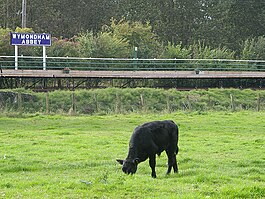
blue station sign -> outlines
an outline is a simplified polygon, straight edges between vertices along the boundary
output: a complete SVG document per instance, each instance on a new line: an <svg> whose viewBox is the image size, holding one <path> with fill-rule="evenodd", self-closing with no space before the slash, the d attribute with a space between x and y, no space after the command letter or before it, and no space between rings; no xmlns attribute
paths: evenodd
<svg viewBox="0 0 265 199"><path fill-rule="evenodd" d="M11 33L10 36L11 37L10 39L11 45L17 45L34 46L51 46L51 36L50 34L34 33Z"/></svg>

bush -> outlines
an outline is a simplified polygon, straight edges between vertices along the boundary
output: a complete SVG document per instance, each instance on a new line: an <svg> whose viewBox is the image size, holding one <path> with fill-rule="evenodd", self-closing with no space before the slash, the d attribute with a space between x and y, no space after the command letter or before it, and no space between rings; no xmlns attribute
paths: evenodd
<svg viewBox="0 0 265 199"><path fill-rule="evenodd" d="M190 59L192 55L192 53L190 49L187 49L180 44L173 46L175 45L173 45L169 42L166 49L163 53L162 56L164 58L173 59L177 58L175 59Z"/></svg>
<svg viewBox="0 0 265 199"><path fill-rule="evenodd" d="M126 39L119 38L115 35L110 34L112 33L102 32L104 33L100 33L96 39L95 37L95 45L94 49L95 49L93 53L93 57L118 58L128 58L130 54L128 41L126 41Z"/></svg>
<svg viewBox="0 0 265 199"><path fill-rule="evenodd" d="M107 32L111 33L112 36L127 41L129 45L129 49L131 53L131 57L134 57L133 52L134 47L137 47L138 51L137 52L137 57L140 58L154 58L159 57L162 52L163 48L162 44L159 41L159 39L157 35L152 32L152 28L150 24L148 23L142 24L144 23L138 22L130 22L123 20L119 20L121 21L117 22L113 19L112 19L110 27L106 29L106 33Z"/></svg>
<svg viewBox="0 0 265 199"><path fill-rule="evenodd" d="M80 46L79 53L80 53L79 56L82 57L92 57L93 53L95 50L95 46L94 42L95 43L94 39L93 34L92 32L85 32L87 33L82 33L76 38L79 43L79 48Z"/></svg>
<svg viewBox="0 0 265 199"><path fill-rule="evenodd" d="M167 47L162 56L163 58L167 58L186 59L234 59L235 54L236 53L224 47L222 48L216 48L214 49L209 46L205 46L205 44L204 43L199 41L200 42L194 43L194 44L187 47L182 46L182 44L175 45L175 46L169 43Z"/></svg>
<svg viewBox="0 0 265 199"><path fill-rule="evenodd" d="M52 40L52 46L48 47L47 50L47 55L53 57L79 57L80 53L80 49L79 42L75 41L75 38L69 39L60 39L53 37Z"/></svg>
<svg viewBox="0 0 265 199"><path fill-rule="evenodd" d="M209 46L207 46L202 42L199 41L198 43L194 43L194 44L190 46L190 48L192 52L192 58L199 59L234 59L235 54L236 53L224 47L220 48L222 47L216 48L214 49Z"/></svg>
<svg viewBox="0 0 265 199"><path fill-rule="evenodd" d="M260 36L260 37L249 39L248 39L243 43L242 48L242 59L251 60L264 60L265 58L265 38L264 36Z"/></svg>
<svg viewBox="0 0 265 199"><path fill-rule="evenodd" d="M14 49L10 44L10 32L13 32L9 29L6 29L0 28L0 55L6 56L10 56L14 54Z"/></svg>

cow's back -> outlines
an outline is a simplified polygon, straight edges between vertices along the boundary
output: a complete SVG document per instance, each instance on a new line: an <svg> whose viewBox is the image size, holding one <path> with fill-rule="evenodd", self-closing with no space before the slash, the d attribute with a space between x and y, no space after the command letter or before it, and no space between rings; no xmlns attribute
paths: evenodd
<svg viewBox="0 0 265 199"><path fill-rule="evenodd" d="M178 128L176 124L172 121L171 120L168 120L164 121L159 121L155 122L154 126L151 127L152 130L150 131L152 132L153 140L155 143L159 148L159 153L163 152L162 151L167 149L171 145L176 146L178 142Z"/></svg>
<svg viewBox="0 0 265 199"><path fill-rule="evenodd" d="M176 146L178 141L178 128L176 124L172 121L170 120L167 120L163 121L155 121L143 124L143 125L137 127L134 132L130 143L132 144L138 141L138 145L139 143L143 149L149 149L154 146L154 143L157 150L158 155L169 147L169 145L173 145Z"/></svg>

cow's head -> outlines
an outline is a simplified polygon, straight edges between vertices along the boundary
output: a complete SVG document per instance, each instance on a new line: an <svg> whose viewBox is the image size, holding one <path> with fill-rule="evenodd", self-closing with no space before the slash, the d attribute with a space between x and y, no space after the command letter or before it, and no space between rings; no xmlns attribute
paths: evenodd
<svg viewBox="0 0 265 199"><path fill-rule="evenodd" d="M132 174L136 173L137 170L137 166L139 162L139 159L137 158L133 159L129 159L123 160L117 159L117 163L118 162L122 165L123 165L122 169L124 173L128 174Z"/></svg>

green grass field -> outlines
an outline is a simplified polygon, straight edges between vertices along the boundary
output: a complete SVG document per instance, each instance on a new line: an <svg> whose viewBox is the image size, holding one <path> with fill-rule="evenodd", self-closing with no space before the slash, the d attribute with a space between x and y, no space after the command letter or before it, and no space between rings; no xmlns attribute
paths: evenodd
<svg viewBox="0 0 265 199"><path fill-rule="evenodd" d="M43 115L19 117L0 117L0 198L160 198L265 198L265 112L226 112L192 113L178 112L169 114L139 114L96 116L49 116ZM125 158L128 151L128 143L133 129L138 125L148 121L172 119L180 126L180 139L179 143L180 151L178 157L179 173L166 176L167 164L166 154L162 153L161 157L157 158L157 179L151 178L151 171L147 161L139 165L137 173L133 176L122 173L121 167L114 159L119 158Z"/></svg>

